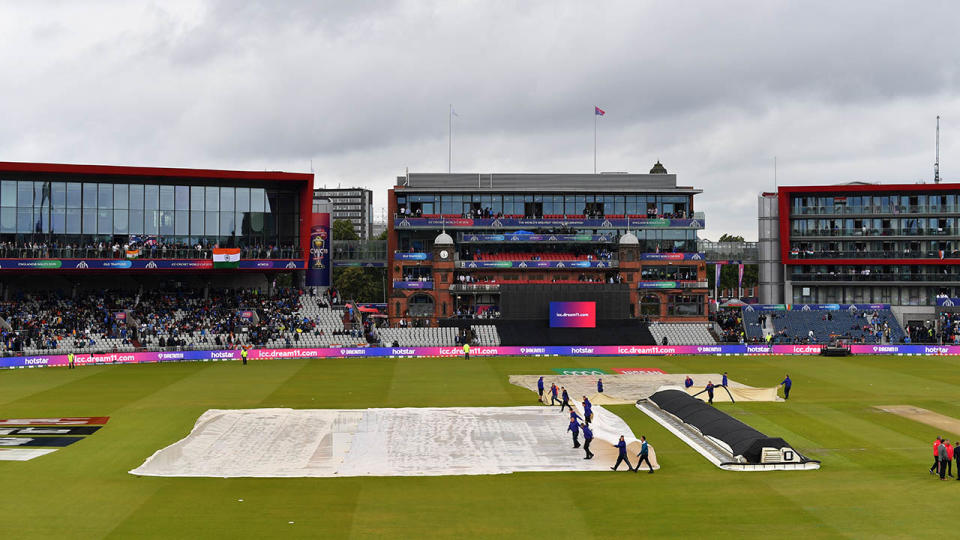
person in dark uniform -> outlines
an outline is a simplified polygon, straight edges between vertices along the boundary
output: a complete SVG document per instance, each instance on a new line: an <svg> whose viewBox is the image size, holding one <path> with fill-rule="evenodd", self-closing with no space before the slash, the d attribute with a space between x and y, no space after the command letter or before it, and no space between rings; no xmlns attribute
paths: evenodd
<svg viewBox="0 0 960 540"><path fill-rule="evenodd" d="M626 450L626 445L623 434L621 435L618 443L612 446L617 447L619 452L617 460L615 464L611 469L616 471L619 466L622 462L626 462L629 471L633 471L633 467L630 463Z"/></svg>
<svg viewBox="0 0 960 540"><path fill-rule="evenodd" d="M558 393L558 389L556 385L557 384L552 384L550 389L551 395L551 406L552 406L557 402L559 401L557 397Z"/></svg>
<svg viewBox="0 0 960 540"><path fill-rule="evenodd" d="M689 388L693 386L694 382L692 378L688 376L686 376L684 383L684 388Z"/></svg>
<svg viewBox="0 0 960 540"><path fill-rule="evenodd" d="M592 412L592 405L587 397L583 395L582 405L584 409L584 413L585 421L589 424L592 420L593 413Z"/></svg>
<svg viewBox="0 0 960 540"><path fill-rule="evenodd" d="M243 365L247 365L248 351L246 348L241 347L242 366Z"/></svg>
<svg viewBox="0 0 960 540"><path fill-rule="evenodd" d="M727 372L724 372L722 377L722 381L721 385L724 387L727 387L728 385L728 379Z"/></svg>
<svg viewBox="0 0 960 540"><path fill-rule="evenodd" d="M789 395L792 383L788 373L784 380L779 384L784 387L784 398L789 400Z"/></svg>
<svg viewBox="0 0 960 540"><path fill-rule="evenodd" d="M544 387L543 376L540 376L537 382L538 393L539 397L539 400L542 404L543 398Z"/></svg>
<svg viewBox="0 0 960 540"><path fill-rule="evenodd" d="M595 456L589 449L593 436L592 431L586 423L581 423L580 427L583 431L584 438L584 442L583 447L585 451L585 455L584 459L591 459Z"/></svg>
<svg viewBox="0 0 960 540"><path fill-rule="evenodd" d="M941 480L945 479L947 464L948 453L946 445L950 442L946 439L944 439L942 444L939 447L938 453L940 466L939 467L939 475Z"/></svg>
<svg viewBox="0 0 960 540"><path fill-rule="evenodd" d="M572 414L568 428L568 431L572 432L572 436L574 445L573 448L579 448L580 444L578 438L580 429L576 418Z"/></svg>
<svg viewBox="0 0 960 540"><path fill-rule="evenodd" d="M564 406L571 410L573 410L569 402L569 395L565 387L561 387L562 393L561 392L562 398L560 413L564 410Z"/></svg>
<svg viewBox="0 0 960 540"><path fill-rule="evenodd" d="M958 474L956 478L956 480L960 481L960 449L958 449L955 444L953 455L957 463ZM960 445L960 443L957 444Z"/></svg>
<svg viewBox="0 0 960 540"><path fill-rule="evenodd" d="M599 393L603 393L603 385L602 378L598 378L597 383L597 392Z"/></svg>
<svg viewBox="0 0 960 540"><path fill-rule="evenodd" d="M638 472L640 466L645 460L648 464L649 470L649 474L653 474L654 471L648 455L648 444L645 438L645 436L641 436L641 441L642 443L641 450L638 454L639 459L638 463L634 469L634 473Z"/></svg>
<svg viewBox="0 0 960 540"><path fill-rule="evenodd" d="M714 386L712 383L712 381L708 381L708 383L706 387L706 390L708 394L708 403L712 404L713 403L714 395Z"/></svg>

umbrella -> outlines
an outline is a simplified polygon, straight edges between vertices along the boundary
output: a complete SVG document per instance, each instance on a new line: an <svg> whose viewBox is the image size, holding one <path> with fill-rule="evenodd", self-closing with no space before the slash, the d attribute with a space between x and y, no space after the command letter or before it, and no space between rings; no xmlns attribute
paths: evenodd
<svg viewBox="0 0 960 540"><path fill-rule="evenodd" d="M746 305L746 303L739 299L733 298L724 302L720 307L741 307Z"/></svg>

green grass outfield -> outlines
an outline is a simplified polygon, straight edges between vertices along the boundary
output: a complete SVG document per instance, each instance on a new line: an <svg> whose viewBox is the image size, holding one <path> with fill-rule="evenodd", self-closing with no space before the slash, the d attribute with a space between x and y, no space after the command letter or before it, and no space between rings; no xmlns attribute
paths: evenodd
<svg viewBox="0 0 960 540"><path fill-rule="evenodd" d="M960 481L941 482L928 474L936 429L871 409L873 405L908 404L960 418L960 358L954 357L703 357L398 359L284 360L253 362L244 368L237 362L0 370L0 417L111 416L107 426L79 443L28 462L0 462L4 537L112 538L417 537L683 537L915 537L955 533L954 509L960 496ZM570 368L655 367L677 374L729 371L731 379L755 386L774 386L788 371L795 382L790 402L717 405L768 435L781 436L807 456L823 461L820 471L751 473L723 472L632 406L610 407L655 446L663 470L653 475L592 472L538 473L486 476L300 479L216 479L136 477L127 473L157 450L185 436L203 411L213 408L350 408L432 406L511 406L535 404L534 394L508 383L508 375L545 373Z"/></svg>

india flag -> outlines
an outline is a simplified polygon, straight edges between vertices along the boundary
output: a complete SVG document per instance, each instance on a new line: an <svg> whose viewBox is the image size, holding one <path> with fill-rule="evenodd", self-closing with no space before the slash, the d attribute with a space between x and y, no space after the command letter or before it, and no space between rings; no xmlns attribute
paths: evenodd
<svg viewBox="0 0 960 540"><path fill-rule="evenodd" d="M241 250L238 248L213 248L213 258L214 268L238 268L239 266L240 256Z"/></svg>

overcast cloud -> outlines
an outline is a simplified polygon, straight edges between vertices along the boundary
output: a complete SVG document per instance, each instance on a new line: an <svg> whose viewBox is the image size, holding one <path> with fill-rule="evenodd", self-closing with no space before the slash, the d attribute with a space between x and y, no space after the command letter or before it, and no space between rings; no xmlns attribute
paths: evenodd
<svg viewBox="0 0 960 540"><path fill-rule="evenodd" d="M960 56L955 26L960 10L956 2L495 2L226 1L186 2L8 2L0 4L0 71L0 160L309 171L312 158L318 185L366 186L375 190L375 205L384 206L386 190L403 171L446 171L448 104L455 107L453 171L461 172L592 172L594 104L608 111L600 121L598 161L600 170L644 172L658 159L685 184L705 189L695 206L707 213L707 239L729 232L756 239L756 195L773 187L773 158L777 155L780 184L931 181L933 172L935 116L942 115L941 175L951 182L960 176Z"/></svg>

